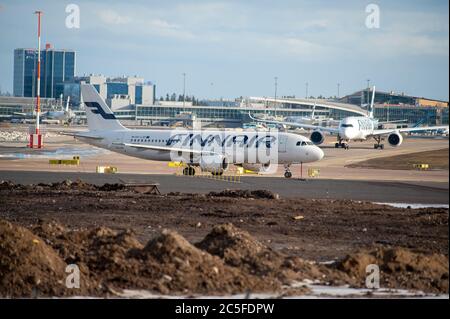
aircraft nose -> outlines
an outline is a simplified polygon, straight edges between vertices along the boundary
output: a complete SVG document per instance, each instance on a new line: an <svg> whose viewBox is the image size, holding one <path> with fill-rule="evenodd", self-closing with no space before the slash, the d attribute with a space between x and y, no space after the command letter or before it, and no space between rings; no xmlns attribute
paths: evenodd
<svg viewBox="0 0 450 319"><path fill-rule="evenodd" d="M342 132L341 136L345 139L352 139L353 137L353 130L349 129L350 128L346 128L342 130Z"/></svg>
<svg viewBox="0 0 450 319"><path fill-rule="evenodd" d="M315 147L315 148L313 152L312 153L312 157L313 157L315 161L319 161L320 160L324 157L324 153L322 149L316 146Z"/></svg>
<svg viewBox="0 0 450 319"><path fill-rule="evenodd" d="M312 162L319 161L324 157L324 153L321 148L320 148L316 146L310 146L307 152L307 158L305 162Z"/></svg>

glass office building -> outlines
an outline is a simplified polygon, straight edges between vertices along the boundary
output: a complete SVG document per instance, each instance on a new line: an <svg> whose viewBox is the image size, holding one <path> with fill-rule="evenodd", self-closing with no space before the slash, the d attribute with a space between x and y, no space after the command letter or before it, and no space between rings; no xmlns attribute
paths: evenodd
<svg viewBox="0 0 450 319"><path fill-rule="evenodd" d="M375 106L374 117L382 121L397 121L406 120L406 123L413 124L427 125L431 126L436 125L448 125L448 108L432 107L401 106Z"/></svg>
<svg viewBox="0 0 450 319"><path fill-rule="evenodd" d="M56 98L63 94L63 89L60 84L64 82L69 82L73 81L75 74L75 52L68 50L60 50L48 48L41 51L41 84L40 91L41 97L52 98ZM18 97L35 97L37 90L36 86L37 78L37 50L33 49L14 49L14 71L13 94Z"/></svg>

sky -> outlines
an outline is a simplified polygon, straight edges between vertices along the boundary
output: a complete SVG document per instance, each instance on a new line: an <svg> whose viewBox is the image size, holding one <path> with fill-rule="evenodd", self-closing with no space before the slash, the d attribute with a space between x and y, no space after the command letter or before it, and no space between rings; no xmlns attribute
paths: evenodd
<svg viewBox="0 0 450 319"><path fill-rule="evenodd" d="M76 75L101 74L108 76L136 75L156 84L157 97L174 92L180 94L183 90L183 73L186 73L186 93L201 98L232 98L240 96L273 96L277 77L277 96L304 96L307 82L309 95L335 96L340 82L340 96L352 93L367 86L367 79L380 90L398 92L449 101L449 2L445 0L398 0L394 1L330 0L289 0L205 1L201 0L167 1L120 1L50 0L46 1L22 0L0 1L0 89L12 93L13 79L13 49L37 47L37 19L33 12L41 9L44 13L42 24L42 45L48 42L56 48L72 49L76 51ZM66 6L76 4L80 11L80 28L66 28ZM365 12L369 4L375 4L379 10L379 28L368 28L365 20L374 16L374 12Z"/></svg>

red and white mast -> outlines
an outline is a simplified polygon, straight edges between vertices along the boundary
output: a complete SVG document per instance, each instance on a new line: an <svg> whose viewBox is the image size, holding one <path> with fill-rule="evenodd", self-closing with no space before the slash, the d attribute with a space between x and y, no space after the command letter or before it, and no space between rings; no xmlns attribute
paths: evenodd
<svg viewBox="0 0 450 319"><path fill-rule="evenodd" d="M38 49L37 72L37 83L36 106L35 110L36 114L35 130L34 134L30 134L30 143L29 145L32 149L33 147L42 148L42 136L40 130L40 82L41 60L41 19L42 11L35 11L38 17L38 33L37 31L38 39Z"/></svg>

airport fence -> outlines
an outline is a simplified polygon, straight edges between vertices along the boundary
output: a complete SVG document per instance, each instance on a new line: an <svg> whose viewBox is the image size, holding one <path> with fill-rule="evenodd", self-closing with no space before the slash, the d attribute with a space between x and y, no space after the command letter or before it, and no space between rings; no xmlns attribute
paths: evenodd
<svg viewBox="0 0 450 319"><path fill-rule="evenodd" d="M232 165L225 171L220 170L216 171L202 171L200 167L192 167L190 168L196 172L192 174L187 171L190 167L184 163L178 162L170 162L167 166L177 168L175 175L178 176L185 176L195 178L204 178L204 179L220 181L232 183L241 183L241 176L243 175L243 171L241 167L239 167ZM188 172L188 174L185 173Z"/></svg>

